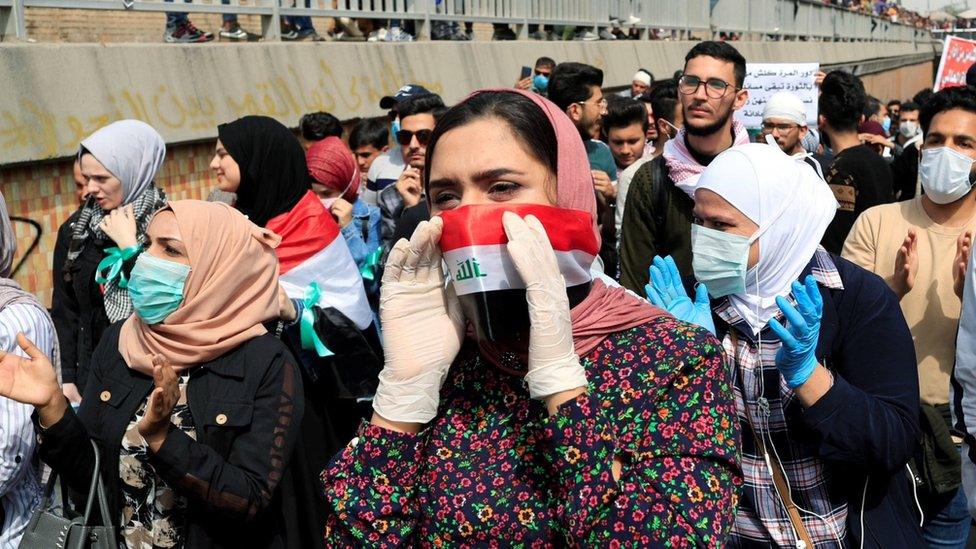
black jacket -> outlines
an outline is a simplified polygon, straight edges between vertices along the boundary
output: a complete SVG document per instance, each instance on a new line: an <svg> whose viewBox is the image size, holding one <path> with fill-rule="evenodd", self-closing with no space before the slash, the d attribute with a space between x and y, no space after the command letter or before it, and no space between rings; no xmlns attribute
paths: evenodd
<svg viewBox="0 0 976 549"><path fill-rule="evenodd" d="M79 209L59 228L53 258L53 292L51 313L60 344L63 383L75 383L80 391L85 388L93 352L110 323L105 311L103 295L99 284L94 281L97 264L105 257L104 249L115 245L110 241L90 240L69 274L64 271L72 234L72 225L81 213ZM127 276L135 262L134 258L124 264L123 269Z"/></svg>
<svg viewBox="0 0 976 549"><path fill-rule="evenodd" d="M149 462L170 487L188 498L185 548L279 548L289 545L281 499L291 497L277 487L296 442L304 411L302 380L295 361L282 342L268 334L252 339L222 357L194 368L187 383L187 400L198 440L173 427L158 453L150 453ZM117 349L121 323L117 323L107 330L92 359L92 367L77 416L70 408L60 421L46 430L37 425L40 458L59 472L76 492L87 495L94 458L87 439L94 439L101 451L102 472L114 521L117 527L121 516L121 489L119 475L119 454L124 431L153 388L152 378L127 367Z"/></svg>

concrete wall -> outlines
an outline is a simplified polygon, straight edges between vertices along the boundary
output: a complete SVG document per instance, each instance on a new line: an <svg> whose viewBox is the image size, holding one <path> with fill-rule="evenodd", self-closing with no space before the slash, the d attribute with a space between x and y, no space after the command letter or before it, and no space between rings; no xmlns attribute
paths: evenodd
<svg viewBox="0 0 976 549"><path fill-rule="evenodd" d="M70 157L82 137L114 118L139 117L158 128L170 143L166 161L157 181L172 199L205 198L215 184L209 166L217 124L247 113L270 114L293 126L303 112L323 109L345 118L379 115L378 99L408 81L421 83L453 102L477 87L512 85L522 64L531 64L538 55L549 55L558 60L582 60L605 68L607 86L627 84L636 66L645 66L663 78L682 66L689 43L665 42L590 43L552 42L545 43L413 44L343 44L164 46L32 45L0 46L0 77L6 93L0 95L0 186L12 215L33 219L43 226L39 250L32 253L15 279L50 304L52 256L57 228L75 209ZM819 61L824 64L850 63L873 56L910 55L926 50L906 45L783 43L736 43L747 59L784 62ZM869 91L881 98L907 97L931 83L931 62L864 77ZM18 261L36 234L27 223L14 223L20 246Z"/></svg>

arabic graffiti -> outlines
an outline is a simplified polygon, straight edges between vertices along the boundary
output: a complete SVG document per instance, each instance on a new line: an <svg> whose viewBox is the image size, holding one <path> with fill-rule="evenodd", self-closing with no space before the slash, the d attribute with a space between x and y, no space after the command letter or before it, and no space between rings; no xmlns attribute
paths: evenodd
<svg viewBox="0 0 976 549"><path fill-rule="evenodd" d="M112 121L127 118L143 120L158 129L167 139L175 132L199 134L215 132L217 124L249 114L270 116L292 126L302 114L315 111L330 111L342 118L351 118L378 104L380 98L397 89L405 82L417 83L436 93L443 93L442 82L420 79L410 69L384 62L378 70L367 73L374 76L350 76L338 73L326 60L319 60L314 70L289 64L274 76L253 82L245 91L227 90L222 97L185 94L164 84L119 89L108 93L103 104L95 110L89 102L81 102L76 110L54 111L46 109L31 98L20 99L15 108L0 110L0 148L4 158L23 159L43 159L73 155L82 139Z"/></svg>

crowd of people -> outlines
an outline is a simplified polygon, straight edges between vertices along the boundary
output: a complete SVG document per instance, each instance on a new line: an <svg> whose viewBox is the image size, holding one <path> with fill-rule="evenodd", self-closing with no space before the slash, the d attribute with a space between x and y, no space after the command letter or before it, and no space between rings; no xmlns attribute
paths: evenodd
<svg viewBox="0 0 976 549"><path fill-rule="evenodd" d="M818 75L818 123L811 125L802 99L784 90L765 101L761 128L745 128L733 115L747 103L746 60L729 42L697 42L670 79L637 68L628 89L606 95L600 68L542 56L513 86L476 90L454 105L412 82L379 101L387 117L358 121L347 133L339 119L323 111L302 116L298 135L271 117L248 116L219 125L211 166L218 184L207 201L171 200L156 181L167 147L156 129L135 119L112 122L81 141L75 162L79 209L57 231L51 313L9 277L17 244L0 194L0 547L47 547L77 539L83 525L108 527L122 548L483 546L738 547L966 547L976 501L976 269L970 252L976 223L976 86L921 91L909 100L873 98L857 76L840 70ZM41 475L70 498L54 509ZM59 534L51 516L76 521Z"/></svg>

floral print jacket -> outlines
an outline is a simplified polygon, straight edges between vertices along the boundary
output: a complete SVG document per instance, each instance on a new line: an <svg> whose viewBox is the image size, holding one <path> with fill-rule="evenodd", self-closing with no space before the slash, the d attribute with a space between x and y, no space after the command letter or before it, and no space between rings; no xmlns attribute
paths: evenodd
<svg viewBox="0 0 976 549"><path fill-rule="evenodd" d="M505 372L480 358L472 346L461 351L443 386L438 416L418 435L393 432L367 423L321 476L331 509L324 538L328 547L470 546L527 547L652 547L721 546L735 515L741 476L738 453L739 434L727 365L719 343L705 330L662 316L642 326L611 335L582 361L589 379L588 393L563 404L552 418L541 401L531 400L523 379ZM623 463L618 481L612 470L615 456ZM506 355L506 366L519 369L518 360Z"/></svg>

